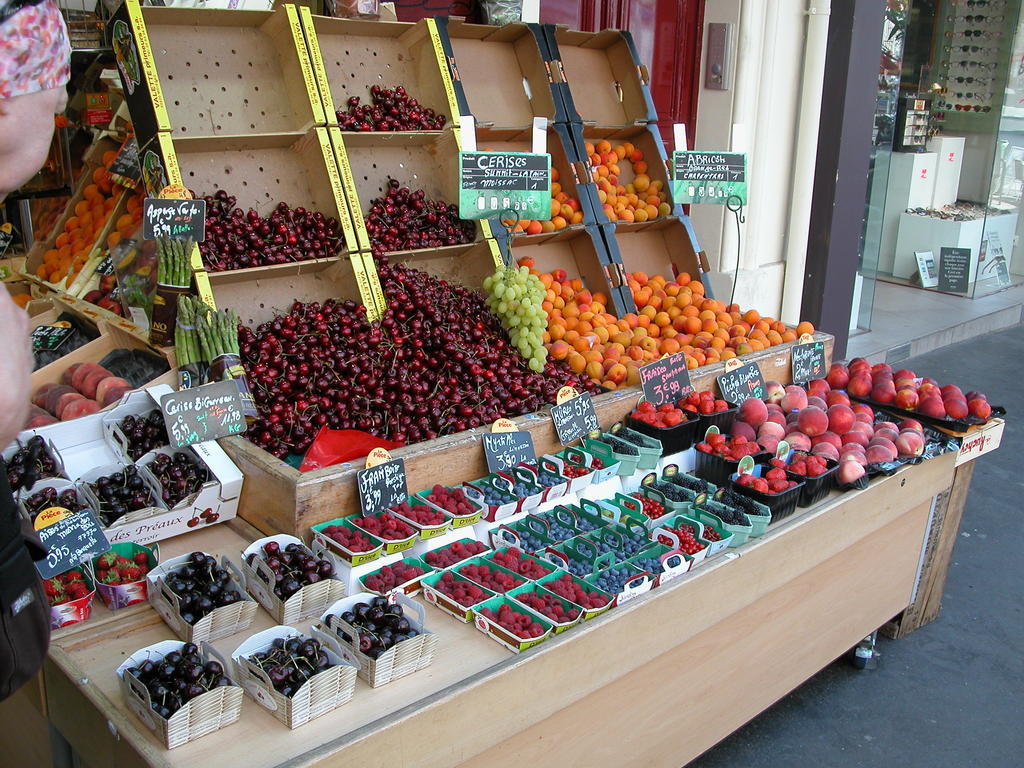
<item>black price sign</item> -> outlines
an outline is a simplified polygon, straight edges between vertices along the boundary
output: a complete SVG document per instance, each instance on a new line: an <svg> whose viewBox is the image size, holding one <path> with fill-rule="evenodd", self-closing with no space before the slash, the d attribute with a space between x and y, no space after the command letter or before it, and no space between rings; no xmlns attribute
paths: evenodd
<svg viewBox="0 0 1024 768"><path fill-rule="evenodd" d="M560 441L564 445L568 445L593 431L600 429L599 421L589 393L582 393L560 404L552 406L550 413Z"/></svg>
<svg viewBox="0 0 1024 768"><path fill-rule="evenodd" d="M60 321L53 325L44 325L34 328L31 333L32 347L34 351L52 351L57 349L65 343L74 333L74 329L69 322Z"/></svg>
<svg viewBox="0 0 1024 768"><path fill-rule="evenodd" d="M765 383L760 370L756 363L751 362L717 376L718 385L724 400L734 404L739 404L750 398L764 399L765 393Z"/></svg>
<svg viewBox="0 0 1024 768"><path fill-rule="evenodd" d="M815 379L822 379L825 375L825 359L824 342L819 341L795 345L792 349L791 363L792 367L792 381L796 384L802 384Z"/></svg>
<svg viewBox="0 0 1024 768"><path fill-rule="evenodd" d="M361 507L364 515L374 515L406 501L408 494L404 459L394 459L357 472L356 477Z"/></svg>
<svg viewBox="0 0 1024 768"><path fill-rule="evenodd" d="M133 136L123 144L113 162L109 165L107 170L113 175L133 183L122 185L133 187L141 180L142 174L139 159L139 150L137 139Z"/></svg>
<svg viewBox="0 0 1024 768"><path fill-rule="evenodd" d="M534 462L536 456L531 434L524 431L500 432L488 433L483 436L483 444L488 470L493 473L505 471L523 462Z"/></svg>
<svg viewBox="0 0 1024 768"><path fill-rule="evenodd" d="M655 406L677 402L694 391L688 372L685 354L680 352L660 359L640 368L639 373L645 399Z"/></svg>
<svg viewBox="0 0 1024 768"><path fill-rule="evenodd" d="M938 290L959 293L965 293L968 289L970 264L972 252L970 248L942 247L940 251Z"/></svg>
<svg viewBox="0 0 1024 768"><path fill-rule="evenodd" d="M110 550L110 544L92 510L81 510L40 529L38 534L43 545L47 550L47 556L42 560L37 562L36 566L42 578L46 579L75 567L92 557Z"/></svg>
<svg viewBox="0 0 1024 768"><path fill-rule="evenodd" d="M238 387L234 380L226 380L168 394L161 398L160 405L172 447L176 448L243 433L247 426Z"/></svg>
<svg viewBox="0 0 1024 768"><path fill-rule="evenodd" d="M112 275L114 272L113 256L107 255L96 268L96 273L100 275L107 276Z"/></svg>
<svg viewBox="0 0 1024 768"><path fill-rule="evenodd" d="M154 198L146 197L143 204L143 238L149 240L163 238L201 242L205 239L205 228L206 206L205 200L173 199Z"/></svg>

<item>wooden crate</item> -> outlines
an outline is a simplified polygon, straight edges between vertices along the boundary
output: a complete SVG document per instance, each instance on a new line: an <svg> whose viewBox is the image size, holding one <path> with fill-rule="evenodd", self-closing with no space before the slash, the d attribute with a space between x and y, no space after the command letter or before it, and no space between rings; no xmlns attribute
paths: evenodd
<svg viewBox="0 0 1024 768"><path fill-rule="evenodd" d="M246 477L240 501L239 515L260 530L269 534L282 532L308 538L310 526L360 510L354 474L364 466L360 460L303 473L240 437L231 437L220 442ZM392 455L405 459L408 485L413 491L427 488L437 483L449 485L486 475L487 470L481 443L485 428L479 428L393 450ZM639 388L628 388L600 395L593 399L602 426L608 426L620 420L635 407L640 393ZM788 383L791 378L790 356L793 342L744 356L744 361L757 361L765 379ZM513 419L519 429L530 432L538 455L561 449L551 419L542 414L524 416ZM715 377L723 372L723 366L717 363L690 371L691 380L697 389L714 388ZM833 337L819 332L815 337L826 344L826 360L831 361Z"/></svg>

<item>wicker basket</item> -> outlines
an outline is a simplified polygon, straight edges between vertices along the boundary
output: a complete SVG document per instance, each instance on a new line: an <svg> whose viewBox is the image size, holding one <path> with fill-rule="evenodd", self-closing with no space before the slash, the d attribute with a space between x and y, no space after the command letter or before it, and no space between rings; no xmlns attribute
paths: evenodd
<svg viewBox="0 0 1024 768"><path fill-rule="evenodd" d="M333 637L314 628L308 636L289 626L277 626L251 636L232 653L236 678L249 694L286 726L293 729L330 712L347 703L353 696L359 664L351 652L341 647ZM301 637L311 636L321 641L333 666L315 675L305 682L292 697L286 697L275 690L265 672L247 657L257 652L267 650L276 638Z"/></svg>
<svg viewBox="0 0 1024 768"><path fill-rule="evenodd" d="M241 568L247 590L279 624L286 625L294 624L319 615L330 605L346 595L346 585L336 578L328 578L305 586L286 600L282 601L273 593L274 573L261 557L262 546L271 541L275 541L284 549L288 544L295 543L311 554L311 550L298 538L283 534L258 539L243 551ZM247 555L257 553L252 566L247 563Z"/></svg>
<svg viewBox="0 0 1024 768"><path fill-rule="evenodd" d="M242 595L242 599L233 604L216 608L191 625L182 619L178 596L169 589L165 582L166 577L188 562L191 555L182 555L165 563L148 574L149 586L148 597L152 606L174 633L182 640L197 643L203 640L215 640L241 632L251 626L257 611L257 605L244 588L245 579L237 567L225 555L221 559L221 565L233 576L228 584Z"/></svg>
<svg viewBox="0 0 1024 768"><path fill-rule="evenodd" d="M343 646L349 649L358 660L359 664L358 676L374 688L379 687L424 668L432 662L439 638L425 629L425 612L422 606L403 595L397 595L396 603L402 606L410 624L419 634L396 645L374 660L360 651L358 642L359 630L341 619L340 615L360 602L368 603L376 596L370 593L362 593L341 599L333 605L321 616L320 625L323 631L332 635Z"/></svg>
<svg viewBox="0 0 1024 768"><path fill-rule="evenodd" d="M173 749L233 723L240 717L243 694L242 688L236 685L215 688L189 701L169 718L162 718L152 710L149 692L137 678L127 673L127 669L151 659L161 659L171 651L180 651L185 643L176 641L163 641L142 649L131 655L117 670L123 696L129 708L145 725L156 733L167 749ZM205 641L200 650L204 663L211 658L221 662L226 674L232 666Z"/></svg>

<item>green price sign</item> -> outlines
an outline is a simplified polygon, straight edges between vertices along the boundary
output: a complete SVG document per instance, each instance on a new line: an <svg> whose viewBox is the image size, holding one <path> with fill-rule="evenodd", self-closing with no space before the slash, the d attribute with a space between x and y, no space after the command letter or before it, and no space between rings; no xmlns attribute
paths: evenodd
<svg viewBox="0 0 1024 768"><path fill-rule="evenodd" d="M726 204L733 195L737 196L742 204L747 204L746 153L726 152L677 151L673 155L674 178L672 184L674 202L686 204L697 203Z"/></svg>
<svg viewBox="0 0 1024 768"><path fill-rule="evenodd" d="M539 154L512 152L460 152L460 181L459 216L465 219L491 218L509 210L518 214L520 218L534 220L549 220L551 216L551 159L549 154Z"/></svg>

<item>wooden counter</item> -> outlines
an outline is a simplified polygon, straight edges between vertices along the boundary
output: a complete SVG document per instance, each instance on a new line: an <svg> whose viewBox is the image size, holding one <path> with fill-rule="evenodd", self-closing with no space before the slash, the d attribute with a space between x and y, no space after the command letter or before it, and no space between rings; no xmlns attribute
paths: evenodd
<svg viewBox="0 0 1024 768"><path fill-rule="evenodd" d="M604 765L679 766L722 739L911 604L934 498L949 488L953 478L953 453L874 481L866 491L832 495L817 506L771 527L767 535L719 556L673 582L516 657L474 629L429 606L426 624L441 637L433 666L376 690L359 681L353 701L340 709L291 732L248 697L239 723L169 752L123 706L114 671L125 656L145 645L174 637L153 611L146 606L56 637L45 673L48 718L92 768L138 764L171 768L209 764L252 767L387 765L421 767L460 765ZM246 538L231 528L219 525L216 530L183 536L181 548L237 554ZM214 643L229 653L249 632ZM271 625L272 619L261 609L251 632Z"/></svg>

